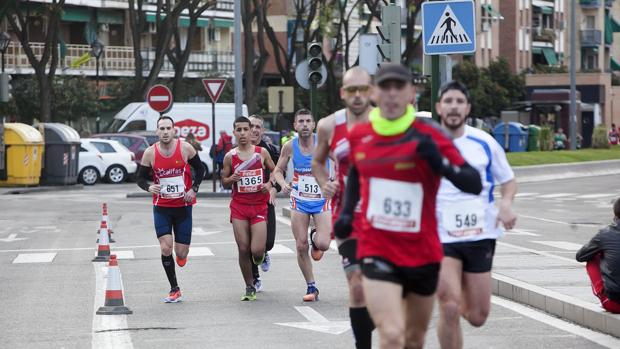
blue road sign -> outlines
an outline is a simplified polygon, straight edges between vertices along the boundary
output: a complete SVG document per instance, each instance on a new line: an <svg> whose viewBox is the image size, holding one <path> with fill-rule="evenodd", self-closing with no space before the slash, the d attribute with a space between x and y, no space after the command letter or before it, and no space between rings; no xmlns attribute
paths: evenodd
<svg viewBox="0 0 620 349"><path fill-rule="evenodd" d="M457 0L455 1L427 1L422 3L422 29L424 54L429 55L468 53L475 52L476 48L475 33L475 14L474 1L468 0Z"/></svg>

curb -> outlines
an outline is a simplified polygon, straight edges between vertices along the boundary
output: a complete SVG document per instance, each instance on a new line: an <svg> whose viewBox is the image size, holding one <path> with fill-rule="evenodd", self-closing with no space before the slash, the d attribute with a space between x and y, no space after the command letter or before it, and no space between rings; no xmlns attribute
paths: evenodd
<svg viewBox="0 0 620 349"><path fill-rule="evenodd" d="M588 302L550 290L502 275L496 273L492 273L492 293L497 296L509 299L518 303L527 305L560 318L597 331L620 338L620 315L613 314L606 311L596 304Z"/></svg>
<svg viewBox="0 0 620 349"><path fill-rule="evenodd" d="M84 189L84 184L74 184L76 185L58 186L31 187L2 188L0 188L0 195L12 195L33 193L40 192L67 191L65 190L80 190Z"/></svg>

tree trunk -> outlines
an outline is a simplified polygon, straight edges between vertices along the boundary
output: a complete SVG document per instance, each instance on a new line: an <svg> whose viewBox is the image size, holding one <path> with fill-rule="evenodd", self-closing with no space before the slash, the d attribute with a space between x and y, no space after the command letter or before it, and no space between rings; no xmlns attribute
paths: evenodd
<svg viewBox="0 0 620 349"><path fill-rule="evenodd" d="M51 113L51 99L52 90L50 81L44 71L39 70L36 74L39 87L39 92L40 112L39 119L43 122L52 122Z"/></svg>

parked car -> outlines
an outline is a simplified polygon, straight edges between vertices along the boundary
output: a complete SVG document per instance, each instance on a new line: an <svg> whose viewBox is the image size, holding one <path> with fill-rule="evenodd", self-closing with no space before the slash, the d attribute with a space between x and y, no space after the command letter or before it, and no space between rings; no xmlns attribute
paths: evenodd
<svg viewBox="0 0 620 349"><path fill-rule="evenodd" d="M106 165L105 175L103 177L107 182L114 183L121 183L128 179L128 176L135 174L137 167L135 160L135 154L126 147L117 141L95 138L82 138L81 141L83 145L86 143L97 149L100 153Z"/></svg>
<svg viewBox="0 0 620 349"><path fill-rule="evenodd" d="M150 145L146 137L136 134L131 134L125 133L121 134L117 133L106 133L102 134L96 134L90 137L117 141L123 145L135 154L135 160L137 164L139 164L145 151L148 147Z"/></svg>
<svg viewBox="0 0 620 349"><path fill-rule="evenodd" d="M99 181L106 172L107 166L100 152L91 144L87 142L82 142L80 146L78 164L78 181L85 185L93 185Z"/></svg>

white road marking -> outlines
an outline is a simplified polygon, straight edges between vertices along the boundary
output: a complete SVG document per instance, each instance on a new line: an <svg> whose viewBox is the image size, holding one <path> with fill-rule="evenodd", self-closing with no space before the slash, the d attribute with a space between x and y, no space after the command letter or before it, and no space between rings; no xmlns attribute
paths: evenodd
<svg viewBox="0 0 620 349"><path fill-rule="evenodd" d="M330 321L315 310L308 306L295 306L294 308L309 322L300 322L274 323L277 325L297 328L325 333L329 334L338 335L348 331L351 327L349 321Z"/></svg>
<svg viewBox="0 0 620 349"><path fill-rule="evenodd" d="M514 196L518 198L519 198L531 196L539 195L539 193L531 193L525 192L523 193L518 193Z"/></svg>
<svg viewBox="0 0 620 349"><path fill-rule="evenodd" d="M269 252L269 254L294 254L295 252L289 248L281 244L274 244L273 248Z"/></svg>
<svg viewBox="0 0 620 349"><path fill-rule="evenodd" d="M578 195L577 198L587 199L600 198L615 196L615 194L611 193L602 193L600 194L592 194Z"/></svg>
<svg viewBox="0 0 620 349"><path fill-rule="evenodd" d="M548 194L536 196L539 198L557 198L577 195L574 193L554 193L552 194Z"/></svg>
<svg viewBox="0 0 620 349"><path fill-rule="evenodd" d="M117 255L117 259L122 260L133 259L135 258L134 253L132 250L114 250L110 253L113 254Z"/></svg>
<svg viewBox="0 0 620 349"><path fill-rule="evenodd" d="M134 349L129 331L122 331L128 328L127 319L127 315L97 315L96 312L105 302L105 294L107 271L107 263L97 262L99 263L92 263L95 271L95 277L96 287L94 300L94 304L92 328L92 342L91 347L94 349ZM111 330L121 330L119 331L109 331Z"/></svg>
<svg viewBox="0 0 620 349"><path fill-rule="evenodd" d="M213 252L207 247L190 247L188 256L192 257L207 256L214 256Z"/></svg>
<svg viewBox="0 0 620 349"><path fill-rule="evenodd" d="M221 231L205 231L201 228L197 227L192 229L192 235L199 236L207 236L217 234L223 232Z"/></svg>
<svg viewBox="0 0 620 349"><path fill-rule="evenodd" d="M532 216L520 214L517 216L521 217L536 220L545 222L558 224L570 226L579 226L588 227L590 228L598 226L598 225L589 224L571 223L555 220L543 218Z"/></svg>
<svg viewBox="0 0 620 349"><path fill-rule="evenodd" d="M540 236L540 234L532 233L531 230L525 229L511 229L513 230L505 231L506 236L507 235L516 235L535 236Z"/></svg>
<svg viewBox="0 0 620 349"><path fill-rule="evenodd" d="M508 243L504 242L498 241L496 243L501 246L503 246L535 254L560 260L574 264L585 265L585 263L578 262L574 259L555 255L554 254L543 251L528 248Z"/></svg>
<svg viewBox="0 0 620 349"><path fill-rule="evenodd" d="M579 250L582 246L582 245L570 242L560 241L530 241L532 242L545 245L552 247L566 250L575 251Z"/></svg>
<svg viewBox="0 0 620 349"><path fill-rule="evenodd" d="M0 253L30 252L67 251L93 251L97 249L96 247L82 247L80 248L65 248L43 249L22 249L0 250ZM158 248L161 246L158 244L156 245L139 245L119 246L115 246L116 249L131 249L154 248ZM214 242L196 243L192 243L191 246L218 245L225 245L236 244L236 241L225 241L223 242ZM294 239L282 239L280 240L276 240L276 242L294 242Z"/></svg>
<svg viewBox="0 0 620 349"><path fill-rule="evenodd" d="M290 219L280 216L276 216L276 220L284 224L291 226L292 224Z"/></svg>
<svg viewBox="0 0 620 349"><path fill-rule="evenodd" d="M54 259L57 253L33 253L31 254L20 254L14 259L12 263L14 264L37 263L51 263Z"/></svg>
<svg viewBox="0 0 620 349"><path fill-rule="evenodd" d="M28 238L17 238L17 234L10 234L7 238L1 239L0 240L0 241L5 242L11 242L25 240Z"/></svg>
<svg viewBox="0 0 620 349"><path fill-rule="evenodd" d="M529 307L496 296L492 296L492 303L523 315L540 322L581 337L605 347L610 348L620 348L620 339L585 328L562 320L558 318L533 309Z"/></svg>

